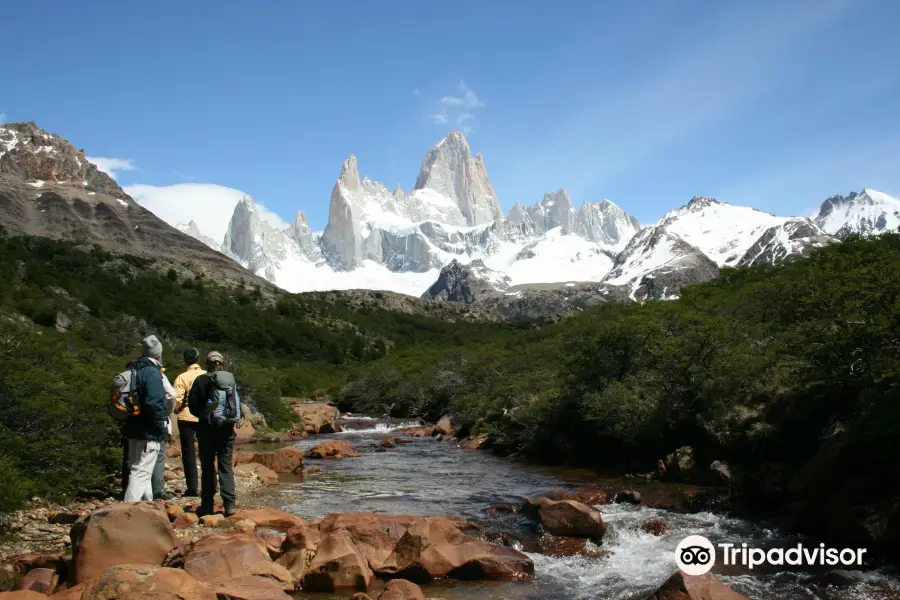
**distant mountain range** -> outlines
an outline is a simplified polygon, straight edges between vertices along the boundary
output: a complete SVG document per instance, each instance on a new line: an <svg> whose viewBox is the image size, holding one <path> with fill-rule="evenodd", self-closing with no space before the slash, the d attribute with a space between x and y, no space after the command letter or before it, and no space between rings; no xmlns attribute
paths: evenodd
<svg viewBox="0 0 900 600"><path fill-rule="evenodd" d="M67 142L28 123L0 125L0 225L33 234L87 240L118 250L191 260L232 278L257 276L289 291L357 289L385 290L442 300L488 303L508 315L563 314L607 300L677 299L681 286L715 277L721 268L780 262L855 233L869 235L900 227L900 200L872 189L826 199L815 218L783 217L706 198L694 198L646 228L610 200L583 203L577 210L565 189L549 193L531 207L517 204L504 216L482 155L473 155L463 134L454 131L426 153L413 190L409 192L360 177L356 157L346 158L331 194L328 224L322 233L313 233L302 210L287 228L275 227L249 196L238 202L223 240L206 235L203 223L164 223L139 205Z"/></svg>

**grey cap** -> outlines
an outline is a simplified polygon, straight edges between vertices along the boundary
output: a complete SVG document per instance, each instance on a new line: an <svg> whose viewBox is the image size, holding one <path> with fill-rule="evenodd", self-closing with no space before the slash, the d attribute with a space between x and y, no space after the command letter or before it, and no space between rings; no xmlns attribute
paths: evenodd
<svg viewBox="0 0 900 600"><path fill-rule="evenodd" d="M141 344L142 348L142 357L149 357L153 358L162 356L163 351L163 347L161 343L155 335L150 335L142 340Z"/></svg>
<svg viewBox="0 0 900 600"><path fill-rule="evenodd" d="M212 351L207 354L206 358L207 362L212 363L224 363L225 359L221 353L217 351Z"/></svg>

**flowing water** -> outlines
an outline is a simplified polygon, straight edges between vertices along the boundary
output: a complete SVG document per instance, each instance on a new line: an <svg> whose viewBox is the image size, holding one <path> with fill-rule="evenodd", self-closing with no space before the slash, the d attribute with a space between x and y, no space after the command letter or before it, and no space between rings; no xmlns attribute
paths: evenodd
<svg viewBox="0 0 900 600"><path fill-rule="evenodd" d="M292 500L284 509L314 520L329 513L368 512L424 516L439 515L460 516L484 526L524 536L533 531L533 524L518 515L488 516L486 509L492 505L588 486L597 479L586 472L537 468L482 452L455 449L451 443L418 438L385 452L375 452L375 444L395 429L413 424L387 420L355 419L348 425L358 429L303 440L298 444L305 449L329 439L344 439L359 447L361 458L309 462L322 466L322 472L309 476L305 482L283 485ZM793 547L800 541L752 522L711 513L679 514L638 506L614 504L599 507L609 528L601 546L612 554L604 558L554 558L529 552L535 566L534 583L498 583L482 584L445 582L425 587L426 596L434 598L489 600L642 600L677 569L673 550L686 535L701 534L714 542L746 543L759 547ZM809 571L796 567L756 568L753 572L717 567L715 571L721 579L753 600L851 600L900 598L900 579L885 571ZM641 524L656 516L666 521L669 529L660 537L641 531ZM324 599L330 596L300 594L300 598Z"/></svg>

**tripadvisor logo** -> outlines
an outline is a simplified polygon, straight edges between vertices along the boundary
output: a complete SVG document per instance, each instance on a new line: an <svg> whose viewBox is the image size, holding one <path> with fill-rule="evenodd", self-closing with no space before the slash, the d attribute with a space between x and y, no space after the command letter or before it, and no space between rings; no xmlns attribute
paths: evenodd
<svg viewBox="0 0 900 600"><path fill-rule="evenodd" d="M723 566L739 565L752 569L759 565L789 566L862 566L866 549L856 549L848 548L840 549L826 547L824 543L817 546L807 547L801 544L787 548L772 548L767 550L751 547L747 544L719 543L717 549L707 538L697 535L692 535L683 539L676 548L675 554L676 562L680 570L689 575L702 575L710 571L716 563L717 556Z"/></svg>

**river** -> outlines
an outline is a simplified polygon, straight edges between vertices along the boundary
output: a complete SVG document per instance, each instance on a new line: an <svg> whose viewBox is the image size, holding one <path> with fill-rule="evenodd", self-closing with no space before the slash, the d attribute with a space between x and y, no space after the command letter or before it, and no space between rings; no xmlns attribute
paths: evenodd
<svg viewBox="0 0 900 600"><path fill-rule="evenodd" d="M491 518L485 510L492 505L588 486L593 479L588 472L541 468L498 457L489 452L456 449L452 443L418 438L385 452L375 452L375 443L394 430L412 423L375 420L351 422L350 426L363 428L304 439L297 444L305 449L329 439L342 438L359 447L360 458L308 462L323 467L321 472L308 476L305 482L284 482L282 489L290 499L284 509L309 519L319 519L329 513L367 512L424 516L439 515L460 516L487 527L525 535L533 525L517 514ZM766 547L793 547L800 541L753 522L712 513L680 514L639 506L612 504L599 507L609 528L601 546L612 554L604 558L555 558L528 552L535 565L534 582L480 584L449 582L423 587L430 598L488 600L642 600L677 569L673 550L686 535L700 534L715 542L734 542ZM900 578L886 571L809 572L795 567L749 571L724 571L717 566L718 577L753 600L852 600L900 598ZM653 516L665 520L669 529L660 537L643 532L639 526ZM333 596L301 594L297 598L324 600Z"/></svg>

